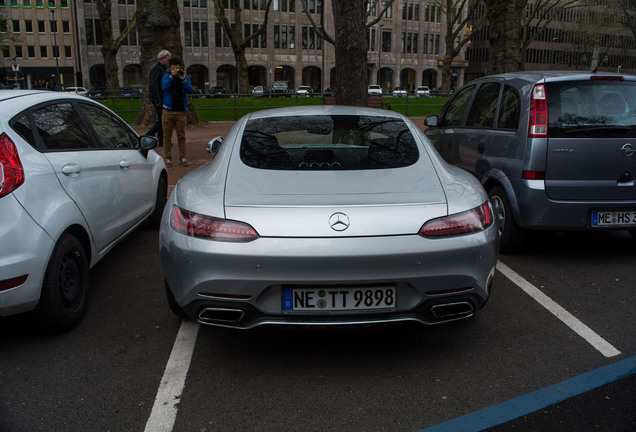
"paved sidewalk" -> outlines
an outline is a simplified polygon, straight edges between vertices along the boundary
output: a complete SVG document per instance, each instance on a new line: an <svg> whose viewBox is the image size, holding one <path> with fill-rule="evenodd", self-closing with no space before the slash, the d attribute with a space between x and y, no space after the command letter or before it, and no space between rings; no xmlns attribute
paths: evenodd
<svg viewBox="0 0 636 432"><path fill-rule="evenodd" d="M176 141L176 134L173 133L172 142L172 154L173 166L168 168L168 189L171 190L181 177L192 170L200 167L209 161L213 157L206 150L206 146L209 140L218 136L225 136L235 122L202 122L197 125L188 125L186 128L186 158L190 161L191 165L186 167L182 166L178 163L178 147ZM140 134L144 133L148 130L147 126L143 128L133 127ZM158 154L164 156L163 147L158 147L156 150Z"/></svg>

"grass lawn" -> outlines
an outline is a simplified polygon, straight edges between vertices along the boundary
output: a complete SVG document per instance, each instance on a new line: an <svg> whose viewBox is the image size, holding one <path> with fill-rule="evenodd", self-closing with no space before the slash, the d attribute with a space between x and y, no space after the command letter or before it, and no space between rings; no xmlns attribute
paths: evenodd
<svg viewBox="0 0 636 432"><path fill-rule="evenodd" d="M322 97L259 98L253 97L232 97L228 98L193 98L192 100L198 119L203 122L214 121L233 121L252 111L288 106L319 105L323 103ZM438 112L447 99L446 97L421 98L410 97L406 98L384 97L382 102L390 104L392 110L401 113L410 117L434 115ZM113 99L98 100L103 104L114 111L130 124L135 123L142 101L138 99Z"/></svg>

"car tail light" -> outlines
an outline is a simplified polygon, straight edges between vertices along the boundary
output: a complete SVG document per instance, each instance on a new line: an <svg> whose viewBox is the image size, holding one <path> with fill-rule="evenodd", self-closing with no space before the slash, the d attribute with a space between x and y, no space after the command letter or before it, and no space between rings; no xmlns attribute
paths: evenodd
<svg viewBox="0 0 636 432"><path fill-rule="evenodd" d="M212 240L234 242L248 242L260 238L258 234L250 225L240 222L206 216L186 211L174 205L171 211L170 226L175 230L181 233L189 236L208 239Z"/></svg>
<svg viewBox="0 0 636 432"><path fill-rule="evenodd" d="M532 95L530 103L530 109L529 124L528 137L547 137L548 121L548 115L545 88L544 84L536 84L532 90Z"/></svg>
<svg viewBox="0 0 636 432"><path fill-rule="evenodd" d="M612 75L608 76L600 75L592 75L590 78L591 81L624 81L624 77L619 75Z"/></svg>
<svg viewBox="0 0 636 432"><path fill-rule="evenodd" d="M525 169L522 173L522 179L529 180L545 180L545 171L525 171Z"/></svg>
<svg viewBox="0 0 636 432"><path fill-rule="evenodd" d="M432 220L424 224L418 234L425 237L435 237L459 235L480 231L484 230L493 223L493 217L492 210L488 201L480 206L471 210L441 218Z"/></svg>
<svg viewBox="0 0 636 432"><path fill-rule="evenodd" d="M4 133L0 137L0 199L20 186L24 181L24 171L15 146L11 139Z"/></svg>

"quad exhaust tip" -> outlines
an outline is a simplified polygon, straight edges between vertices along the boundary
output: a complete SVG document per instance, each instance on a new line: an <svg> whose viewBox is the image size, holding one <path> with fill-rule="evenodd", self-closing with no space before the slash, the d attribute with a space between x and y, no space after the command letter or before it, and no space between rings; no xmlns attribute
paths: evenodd
<svg viewBox="0 0 636 432"><path fill-rule="evenodd" d="M467 302L454 302L456 303L439 304L431 307L431 311L434 317L438 319L451 319L456 318L467 317L473 314L474 308L471 303Z"/></svg>

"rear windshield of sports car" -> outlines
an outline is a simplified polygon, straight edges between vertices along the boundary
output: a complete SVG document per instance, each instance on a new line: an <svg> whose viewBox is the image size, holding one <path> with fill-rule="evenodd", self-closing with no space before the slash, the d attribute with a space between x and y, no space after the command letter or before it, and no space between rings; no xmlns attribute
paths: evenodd
<svg viewBox="0 0 636 432"><path fill-rule="evenodd" d="M552 138L636 138L636 81L624 81L599 78L595 80L582 80L546 83L546 95L548 103L549 123L548 136Z"/></svg>
<svg viewBox="0 0 636 432"><path fill-rule="evenodd" d="M419 159L419 151L409 128L402 120L388 117L348 115L322 115L318 116L287 116L252 119L246 125L241 143L240 156L243 163L253 168L275 170L359 170L401 168L414 164Z"/></svg>

